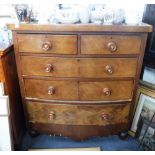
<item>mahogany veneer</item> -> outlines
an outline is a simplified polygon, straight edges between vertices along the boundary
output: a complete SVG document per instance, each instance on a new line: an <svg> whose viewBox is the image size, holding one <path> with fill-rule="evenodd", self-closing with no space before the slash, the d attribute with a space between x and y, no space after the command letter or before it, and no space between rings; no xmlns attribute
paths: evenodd
<svg viewBox="0 0 155 155"><path fill-rule="evenodd" d="M131 122L135 96L144 53L147 36L147 33L152 31L152 27L146 24L136 25L120 25L70 24L66 25L60 24L50 25L22 24L18 26L10 24L8 26L13 32L16 60L18 68L18 74L20 81L20 85L25 113L27 120L27 127L31 130L35 130L42 133L61 135L67 136L79 140L94 136L100 136L112 134L116 134L122 131L129 129Z"/></svg>
<svg viewBox="0 0 155 155"><path fill-rule="evenodd" d="M134 77L136 74L137 63L137 59L135 58L127 59L129 58L114 59L116 58L70 58L52 57L22 56L21 59L22 67L22 71L23 75L28 76L37 76L64 77L81 77L90 78L119 77Z"/></svg>
<svg viewBox="0 0 155 155"><path fill-rule="evenodd" d="M32 34L19 34L18 37L18 44L20 45L19 48L19 52L24 52L41 53L47 53L64 54L76 54L77 50L77 36L75 35L56 35ZM47 46L45 45L49 46L49 49L47 49L43 46Z"/></svg>

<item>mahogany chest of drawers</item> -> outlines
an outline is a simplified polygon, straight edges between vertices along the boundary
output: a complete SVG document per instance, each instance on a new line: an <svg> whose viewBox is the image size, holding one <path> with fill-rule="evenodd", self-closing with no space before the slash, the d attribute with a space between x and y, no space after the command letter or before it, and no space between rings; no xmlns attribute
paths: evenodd
<svg viewBox="0 0 155 155"><path fill-rule="evenodd" d="M43 133L67 136L79 140L94 136L99 136L115 134L129 129L131 122L134 103L134 98L139 78L145 47L147 37L147 33L151 31L151 26L144 24L137 26L122 25L118 26L114 25L92 25L94 24L84 25L77 24L71 25L40 25L24 24L17 27L14 25L7 25L13 32L16 60L18 68L18 75L20 80L20 84L24 108L27 121L27 126L29 130L36 131Z"/></svg>

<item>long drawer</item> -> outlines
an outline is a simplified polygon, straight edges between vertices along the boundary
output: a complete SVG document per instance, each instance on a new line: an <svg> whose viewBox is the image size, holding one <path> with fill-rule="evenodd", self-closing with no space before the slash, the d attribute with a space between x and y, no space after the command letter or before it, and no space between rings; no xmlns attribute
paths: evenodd
<svg viewBox="0 0 155 155"><path fill-rule="evenodd" d="M141 41L141 37L137 35L138 36L134 35L133 36L129 35L82 35L81 38L81 54L138 54L140 51Z"/></svg>
<svg viewBox="0 0 155 155"><path fill-rule="evenodd" d="M18 43L19 52L43 53L58 54L76 54L77 52L77 36L75 35L54 35L46 34L48 35L42 34L19 34L17 35Z"/></svg>
<svg viewBox="0 0 155 155"><path fill-rule="evenodd" d="M89 101L93 100L97 101L108 101L123 100L127 100L132 98L133 81L132 80L124 81L108 81L96 82L90 81L92 82L86 82L70 80L63 80L65 81L59 80L49 80L29 79L25 79L25 87L26 97L33 98L46 99L51 100L49 99L58 100L74 100Z"/></svg>
<svg viewBox="0 0 155 155"><path fill-rule="evenodd" d="M130 104L124 104L112 105L114 104L106 105L87 105L83 106L79 105L64 105L55 103L50 104L46 103L33 102L27 101L26 107L27 105L28 116L29 122L34 123L50 123L55 124L76 125L101 125L101 126L118 124L122 123L126 123L128 122L128 118L130 106Z"/></svg>
<svg viewBox="0 0 155 155"><path fill-rule="evenodd" d="M94 78L115 77L134 77L136 73L137 65L137 59L135 58L70 58L50 57L43 57L25 56L21 56L22 68L22 74L24 75L37 76L41 76L62 77L75 77Z"/></svg>

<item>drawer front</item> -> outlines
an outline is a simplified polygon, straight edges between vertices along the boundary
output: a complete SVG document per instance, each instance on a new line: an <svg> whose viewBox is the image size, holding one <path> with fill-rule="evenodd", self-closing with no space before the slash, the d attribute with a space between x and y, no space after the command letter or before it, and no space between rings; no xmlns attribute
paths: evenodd
<svg viewBox="0 0 155 155"><path fill-rule="evenodd" d="M23 56L21 57L22 67L22 74L25 75L33 75L44 76L61 77L78 77L79 75L78 65L78 61L77 59L67 58L49 57L35 57L27 56Z"/></svg>
<svg viewBox="0 0 155 155"><path fill-rule="evenodd" d="M35 98L44 99L48 99L55 100L53 99L66 100L77 100L78 98L78 82L74 81L61 81L43 80L29 79L25 79L25 89L26 97Z"/></svg>
<svg viewBox="0 0 155 155"><path fill-rule="evenodd" d="M18 34L17 39L18 37L19 52L24 52L39 53L43 53L60 54L76 54L77 52L77 36L75 35L50 35L32 34Z"/></svg>
<svg viewBox="0 0 155 155"><path fill-rule="evenodd" d="M128 122L128 118L130 106L130 104L126 104L112 105L113 104L107 105L96 105L98 106L92 105L93 106L68 105L52 104L33 102L27 102L27 107L29 119L29 122L36 123L49 123L56 124L75 125L111 125L123 123L127 123Z"/></svg>
<svg viewBox="0 0 155 155"><path fill-rule="evenodd" d="M81 59L80 62L80 75L81 77L96 78L113 77L134 77L136 74L137 64L137 60L135 59L116 58L97 58L95 59Z"/></svg>
<svg viewBox="0 0 155 155"><path fill-rule="evenodd" d="M136 36L118 35L82 35L81 38L81 54L138 54L140 51L141 42L141 38L140 36Z"/></svg>
<svg viewBox="0 0 155 155"><path fill-rule="evenodd" d="M130 99L132 98L133 82L134 81L106 81L102 82L80 82L79 85L79 92L80 100L96 100L94 101L100 100L107 101L124 100Z"/></svg>
<svg viewBox="0 0 155 155"><path fill-rule="evenodd" d="M93 58L77 58L79 59L72 58L68 58L48 57L37 57L27 56L23 56L21 57L22 67L22 74L25 75L31 75L59 77L77 77L94 78L115 77L134 77L136 73L137 63L137 59L132 59L118 58L120 59L114 58Z"/></svg>
<svg viewBox="0 0 155 155"><path fill-rule="evenodd" d="M71 100L92 101L106 101L123 100L127 100L132 98L133 82L134 81L114 81L94 82L88 82L68 81L69 80L64 81L56 80L58 81L46 80L26 79L25 80L25 87L26 97L33 98L46 99L55 100L53 99L64 100Z"/></svg>

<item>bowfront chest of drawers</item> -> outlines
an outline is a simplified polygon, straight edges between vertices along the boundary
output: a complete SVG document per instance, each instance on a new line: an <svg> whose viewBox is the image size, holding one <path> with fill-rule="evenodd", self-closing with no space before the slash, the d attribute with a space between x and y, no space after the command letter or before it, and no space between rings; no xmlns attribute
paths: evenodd
<svg viewBox="0 0 155 155"><path fill-rule="evenodd" d="M45 133L65 136L79 140L94 136L101 136L105 135L116 134L123 131L127 131L130 127L134 102L134 98L142 64L146 41L147 37L147 33L151 31L151 26L143 24L139 26L134 26L124 25L120 26L108 25L92 25L94 24L84 25L77 24L71 25L38 25L26 24L17 26L13 25L8 25L9 28L13 30L16 60L18 68L18 75L20 80L20 84L24 108L27 121L27 126L29 130Z"/></svg>

